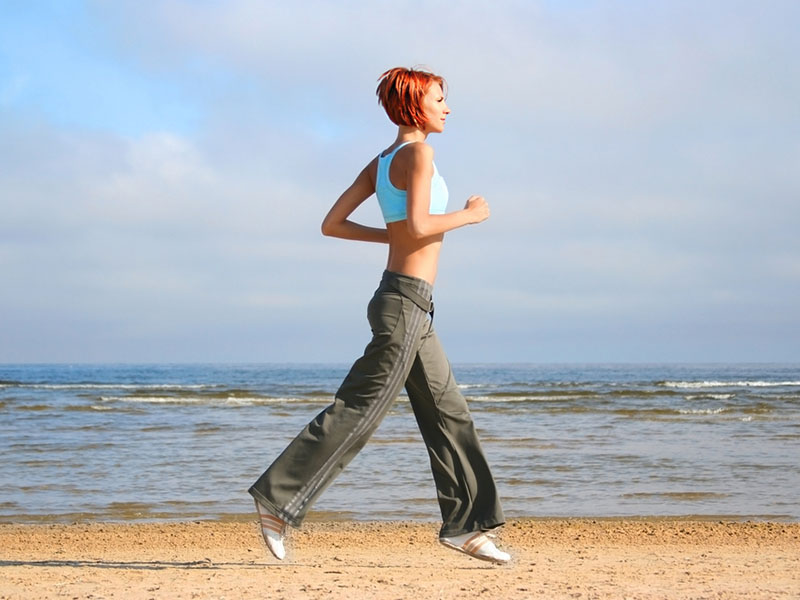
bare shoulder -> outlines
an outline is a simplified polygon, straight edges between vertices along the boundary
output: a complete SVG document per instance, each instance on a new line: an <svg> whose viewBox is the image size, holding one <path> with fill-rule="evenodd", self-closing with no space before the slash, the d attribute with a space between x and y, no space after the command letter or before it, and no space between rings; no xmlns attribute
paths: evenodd
<svg viewBox="0 0 800 600"><path fill-rule="evenodd" d="M433 164L434 151L432 146L424 142L415 142L403 147L398 153L398 157L409 167L413 169L420 168L429 167Z"/></svg>
<svg viewBox="0 0 800 600"><path fill-rule="evenodd" d="M401 152L407 152L409 156L411 156L416 159L433 159L434 153L434 148L425 142L414 142L401 149Z"/></svg>
<svg viewBox="0 0 800 600"><path fill-rule="evenodd" d="M359 176L359 178L365 177L372 183L373 187L377 179L377 171L378 157L376 156L366 165Z"/></svg>

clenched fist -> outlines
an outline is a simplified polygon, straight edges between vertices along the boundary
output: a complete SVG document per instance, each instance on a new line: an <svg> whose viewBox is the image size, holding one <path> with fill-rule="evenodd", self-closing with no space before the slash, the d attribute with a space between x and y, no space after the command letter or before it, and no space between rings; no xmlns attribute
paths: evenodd
<svg viewBox="0 0 800 600"><path fill-rule="evenodd" d="M489 205L482 196L474 195L469 197L465 205L465 209L470 215L470 223L473 224L479 223L489 218L490 214Z"/></svg>

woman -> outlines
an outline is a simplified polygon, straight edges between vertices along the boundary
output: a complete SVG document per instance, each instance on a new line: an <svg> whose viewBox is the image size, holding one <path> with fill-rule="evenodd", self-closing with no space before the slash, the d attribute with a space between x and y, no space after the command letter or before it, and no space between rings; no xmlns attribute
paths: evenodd
<svg viewBox="0 0 800 600"><path fill-rule="evenodd" d="M284 539L288 524L298 528L312 503L365 444L404 385L429 454L443 521L439 539L442 544L483 560L504 564L511 556L497 549L485 532L505 523L495 484L482 451L465 401L457 386L428 314L433 315L432 290L444 233L469 224L480 223L489 217L488 205L481 196L471 196L463 209L445 214L448 191L433 162L433 149L425 142L429 133L442 133L449 110L444 98L444 78L422 70L394 68L381 75L377 91L379 101L398 128L396 140L363 169L349 188L340 196L322 222L322 234L346 239L383 243L389 246L387 268L367 310L373 336L362 357L356 361L337 392L333 403L312 420L249 490L255 500L266 545L279 560L285 558ZM387 228L371 228L351 221L349 216L370 196L376 193Z"/></svg>

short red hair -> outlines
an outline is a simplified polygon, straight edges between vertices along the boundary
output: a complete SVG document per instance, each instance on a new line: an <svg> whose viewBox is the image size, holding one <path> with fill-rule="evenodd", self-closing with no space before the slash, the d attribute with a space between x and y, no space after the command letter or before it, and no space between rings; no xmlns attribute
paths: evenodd
<svg viewBox="0 0 800 600"><path fill-rule="evenodd" d="M383 107L391 121L397 125L413 126L423 128L426 122L422 101L430 86L434 83L438 83L444 91L446 84L444 78L424 70L397 67L386 71L381 75L376 92L379 102Z"/></svg>

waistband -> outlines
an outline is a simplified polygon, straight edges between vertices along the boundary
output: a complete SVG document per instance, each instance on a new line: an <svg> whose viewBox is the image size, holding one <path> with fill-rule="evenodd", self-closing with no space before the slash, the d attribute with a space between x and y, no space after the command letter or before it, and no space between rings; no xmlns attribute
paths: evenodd
<svg viewBox="0 0 800 600"><path fill-rule="evenodd" d="M407 275L386 270L383 273L379 289L391 289L410 299L423 310L428 313L432 313L433 309L432 295L433 287L430 283L422 279Z"/></svg>

